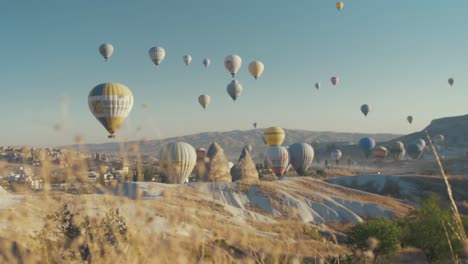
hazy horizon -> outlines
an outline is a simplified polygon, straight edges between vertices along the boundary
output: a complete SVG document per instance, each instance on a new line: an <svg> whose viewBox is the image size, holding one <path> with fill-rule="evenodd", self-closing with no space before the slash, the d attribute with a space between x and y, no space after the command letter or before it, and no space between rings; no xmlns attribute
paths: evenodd
<svg viewBox="0 0 468 264"><path fill-rule="evenodd" d="M47 0L33 3L5 2L0 20L5 35L0 47L3 52L0 68L4 99L0 111L4 113L0 138L0 145L28 145L55 146L73 144L76 135L82 135L87 143L100 143L129 140L166 138L212 131L249 130L255 121L262 127L277 126L314 131L406 134L422 130L434 119L465 114L468 82L466 52L464 47L468 45L468 35L460 33L460 26L468 23L466 12L468 2L459 0L448 2L429 0L423 3L400 0L388 2L364 1L346 1L344 10L337 12L334 1L297 1L291 4L275 1L254 1L241 0L228 5L219 1L190 2L174 1L141 1L132 4L127 1L69 2ZM108 140L106 131L89 111L87 97L92 87L104 82L121 82L131 89L135 98L134 108L123 128L117 132L115 140ZM236 78L245 88L241 96L234 104L225 91L231 79L223 64L224 56L235 53L242 57L243 64ZM153 45L166 48L166 58L158 70L148 57L148 51ZM259 80L254 80L247 70L248 63L255 59L265 62L265 71ZM99 45L105 42L113 43L115 51L106 64L98 52ZM205 93L213 98L206 112L198 105L197 97ZM358 108L365 103L372 105L372 112L365 118ZM181 60L186 53L193 56L192 64L187 67ZM340 78L339 85L332 87L329 78L334 75ZM210 58L212 63L206 70L201 63L204 58ZM54 131L54 125L61 122L66 126L61 132ZM450 88L446 80L452 76L455 80L454 86ZM414 115L413 125L406 122L406 115ZM69 97L69 104L60 104L60 97ZM319 91L313 87L315 82L322 83ZM147 109L142 108L143 103L150 105Z"/></svg>

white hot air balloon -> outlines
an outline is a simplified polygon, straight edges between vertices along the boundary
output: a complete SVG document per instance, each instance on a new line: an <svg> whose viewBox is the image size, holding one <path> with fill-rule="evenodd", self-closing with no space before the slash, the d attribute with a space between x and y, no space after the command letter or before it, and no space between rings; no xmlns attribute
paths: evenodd
<svg viewBox="0 0 468 264"><path fill-rule="evenodd" d="M205 109L206 109L206 108L211 101L211 99L209 95L204 94L199 96L198 100L201 106Z"/></svg>
<svg viewBox="0 0 468 264"><path fill-rule="evenodd" d="M191 62L192 60L192 59L191 55L184 55L183 58L184 63L188 66Z"/></svg>
<svg viewBox="0 0 468 264"><path fill-rule="evenodd" d="M224 61L225 66L229 73L234 77L235 75L241 67L242 63L242 59L237 55L230 55L226 57Z"/></svg>
<svg viewBox="0 0 468 264"><path fill-rule="evenodd" d="M112 56L114 49L112 45L108 43L105 43L100 45L99 50L100 54L105 58L105 62L106 61Z"/></svg>
<svg viewBox="0 0 468 264"><path fill-rule="evenodd" d="M190 174L193 170L196 164L197 156L195 149L190 144L183 142L172 142L162 148L160 152L160 163L162 172L167 176L167 183L178 184L182 184L186 182Z"/></svg>
<svg viewBox="0 0 468 264"><path fill-rule="evenodd" d="M255 60L250 63L248 69L252 76L256 79L258 79L262 74L264 70L264 65L262 62Z"/></svg>
<svg viewBox="0 0 468 264"><path fill-rule="evenodd" d="M150 58L156 66L159 66L161 64L165 57L166 53L164 48L160 47L152 47L149 51L149 56Z"/></svg>

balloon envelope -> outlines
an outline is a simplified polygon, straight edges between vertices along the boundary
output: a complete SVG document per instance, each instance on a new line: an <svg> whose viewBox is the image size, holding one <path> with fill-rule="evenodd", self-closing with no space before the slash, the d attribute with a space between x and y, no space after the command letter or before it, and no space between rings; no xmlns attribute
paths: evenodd
<svg viewBox="0 0 468 264"><path fill-rule="evenodd" d="M303 143L296 143L289 146L289 153L292 167L295 169L298 175L304 175L305 173L312 163L314 156L314 149L309 144Z"/></svg>
<svg viewBox="0 0 468 264"><path fill-rule="evenodd" d="M405 154L405 147L403 142L399 141L396 141L391 144L389 149L390 153L395 161L403 159L403 158Z"/></svg>
<svg viewBox="0 0 468 264"><path fill-rule="evenodd" d="M199 96L198 100L201 106L205 109L206 109L206 108L211 101L211 97L208 95L204 94Z"/></svg>
<svg viewBox="0 0 468 264"><path fill-rule="evenodd" d="M168 144L161 149L160 154L160 167L162 171L167 178L167 183L180 184L185 183L196 164L197 158L197 154L194 148L190 144L183 142L174 142Z"/></svg>
<svg viewBox="0 0 468 264"><path fill-rule="evenodd" d="M256 79L261 76L264 70L264 65L262 62L255 60L250 63L248 69L252 76Z"/></svg>
<svg viewBox="0 0 468 264"><path fill-rule="evenodd" d="M232 80L227 86L227 91L229 95L233 100L234 101L238 100L237 99L241 94L243 90L243 88L241 84L236 80Z"/></svg>
<svg viewBox="0 0 468 264"><path fill-rule="evenodd" d="M341 159L342 155L342 151L339 149L333 149L330 154L331 158L336 161L339 161Z"/></svg>
<svg viewBox="0 0 468 264"><path fill-rule="evenodd" d="M153 62L157 66L161 64L165 57L166 53L165 54L165 49L161 47L153 47L148 51L150 58Z"/></svg>
<svg viewBox="0 0 468 264"><path fill-rule="evenodd" d="M364 137L366 138L361 138L359 142L359 145L364 154L366 158L368 158L372 152L372 150L375 146L376 144L374 139L370 137Z"/></svg>
<svg viewBox="0 0 468 264"><path fill-rule="evenodd" d="M363 104L360 109L361 109L361 112L366 116L367 116L371 109L371 107L367 104Z"/></svg>
<svg viewBox="0 0 468 264"><path fill-rule="evenodd" d="M334 76L335 77L331 77L331 82L334 86L338 84L339 80L339 78Z"/></svg>
<svg viewBox="0 0 468 264"><path fill-rule="evenodd" d="M110 135L109 137L113 137L113 135L120 127L130 113L132 109L134 101L133 100L133 95L130 89L125 85L117 83L103 83L94 87L90 92L88 96L88 104L92 113L96 118L104 127L108 131Z"/></svg>
<svg viewBox="0 0 468 264"><path fill-rule="evenodd" d="M278 127L269 127L271 128L267 128L264 133L264 141L270 146L278 146L282 144L285 138L285 132L282 128Z"/></svg>
<svg viewBox="0 0 468 264"><path fill-rule="evenodd" d="M378 146L374 148L373 153L376 160L380 161L384 159L388 154L388 149L383 146Z"/></svg>
<svg viewBox="0 0 468 264"><path fill-rule="evenodd" d="M209 67L211 63L211 60L209 58L205 58L203 61L203 66L204 64L205 68Z"/></svg>
<svg viewBox="0 0 468 264"><path fill-rule="evenodd" d="M344 3L340 1L341 2L337 2L336 5L337 10L340 11L344 8Z"/></svg>
<svg viewBox="0 0 468 264"><path fill-rule="evenodd" d="M320 87L320 83L315 83L314 87L318 90Z"/></svg>
<svg viewBox="0 0 468 264"><path fill-rule="evenodd" d="M416 144L412 143L414 144L409 144L406 149L406 153L413 159L419 159L421 156L423 152L424 147L418 144Z"/></svg>
<svg viewBox="0 0 468 264"><path fill-rule="evenodd" d="M230 55L226 57L224 61L225 67L232 76L233 78L240 68L242 64L242 59L237 55Z"/></svg>
<svg viewBox="0 0 468 264"><path fill-rule="evenodd" d="M112 45L108 43L105 43L100 45L99 50L100 54L105 58L106 62L108 58L110 58L113 53L114 49Z"/></svg>
<svg viewBox="0 0 468 264"><path fill-rule="evenodd" d="M411 115L407 117L407 121L411 124L413 122L413 118Z"/></svg>
<svg viewBox="0 0 468 264"><path fill-rule="evenodd" d="M191 55L184 55L183 58L184 63L188 66L191 62L192 60L192 59Z"/></svg>
<svg viewBox="0 0 468 264"><path fill-rule="evenodd" d="M287 170L289 163L289 154L288 150L284 147L280 146L272 146L267 149L265 156L265 162L268 168L272 170L275 174L277 176L282 176Z"/></svg>
<svg viewBox="0 0 468 264"><path fill-rule="evenodd" d="M453 86L454 82L454 79L453 78L449 78L448 81L449 85L452 86Z"/></svg>

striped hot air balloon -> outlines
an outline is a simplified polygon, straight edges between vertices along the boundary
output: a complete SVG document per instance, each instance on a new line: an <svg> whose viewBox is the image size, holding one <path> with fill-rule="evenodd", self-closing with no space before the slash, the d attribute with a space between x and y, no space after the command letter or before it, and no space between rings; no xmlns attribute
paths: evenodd
<svg viewBox="0 0 468 264"><path fill-rule="evenodd" d="M268 168L272 170L275 174L277 176L283 176L287 170L290 161L289 157L289 153L287 148L280 146L272 146L267 149L267 151L265 155L265 162Z"/></svg>
<svg viewBox="0 0 468 264"><path fill-rule="evenodd" d="M162 62L164 59L166 55L165 49L161 47L152 47L149 51L149 56L150 58L156 66L159 66Z"/></svg>
<svg viewBox="0 0 468 264"><path fill-rule="evenodd" d="M403 142L400 141L396 141L391 144L389 151L395 161L402 160L405 154L405 147Z"/></svg>
<svg viewBox="0 0 468 264"><path fill-rule="evenodd" d="M120 127L130 113L132 109L134 101L133 100L133 95L130 89L125 85L117 83L102 83L93 88L90 92L88 98L88 104L91 111L96 118L105 128L110 133L109 138L113 138L115 133Z"/></svg>
<svg viewBox="0 0 468 264"><path fill-rule="evenodd" d="M378 146L374 148L373 152L374 156L377 161L381 161L385 159L385 158L388 154L388 149L383 146Z"/></svg>
<svg viewBox="0 0 468 264"><path fill-rule="evenodd" d="M186 181L193 170L196 164L197 160L197 154L194 148L190 144L183 142L172 142L163 147L160 152L160 163L161 169L165 176L167 176L167 183L178 184L182 184Z"/></svg>
<svg viewBox="0 0 468 264"><path fill-rule="evenodd" d="M270 146L278 146L282 144L285 138L285 132L282 128L278 127L271 127L267 129L266 129L264 133L264 141Z"/></svg>
<svg viewBox="0 0 468 264"><path fill-rule="evenodd" d="M292 167L295 169L299 176L300 175L304 175L305 173L312 163L314 156L314 149L309 144L303 143L297 143L290 145L288 151L289 149L290 158Z"/></svg>

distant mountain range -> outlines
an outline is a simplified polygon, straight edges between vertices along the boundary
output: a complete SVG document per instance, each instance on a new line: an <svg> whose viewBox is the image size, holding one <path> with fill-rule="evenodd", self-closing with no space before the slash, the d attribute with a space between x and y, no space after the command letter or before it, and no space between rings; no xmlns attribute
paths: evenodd
<svg viewBox="0 0 468 264"><path fill-rule="evenodd" d="M208 132L178 137L156 140L150 140L143 142L139 142L135 141L122 144L117 143L89 144L82 146L80 148L93 153L118 154L123 149L129 148L132 144L138 144L141 154L158 157L161 146L171 142L180 141L187 142L196 148L202 147L207 149L212 142L219 143L230 160L237 160L243 147L249 144L253 146L252 153L254 157L262 158L267 146L263 142L263 133L264 129L257 129L243 131L237 130L225 132ZM402 136L395 134L375 134L353 133L329 132L319 132L289 129L285 129L286 137L283 145L289 145L298 142L302 142L311 143L315 141L319 141L319 149L333 143L347 145L355 143L361 138L369 135L379 141L387 141ZM78 146L71 146L75 148Z"/></svg>
<svg viewBox="0 0 468 264"><path fill-rule="evenodd" d="M329 150L331 146L339 146L343 149L344 155L359 159L363 158L357 145L356 145L360 138L368 136L372 137L376 140L378 145L387 145L396 140L401 140L406 144L414 142L417 138L422 138L427 140L424 132L426 129L433 138L436 134L441 134L445 136L445 142L441 143L444 154L454 156L459 156L468 151L468 115L463 116L449 117L434 120L425 128L421 131L407 135L389 134L375 134L353 133L329 132L318 132L302 130L286 129L286 138L283 145L288 145L298 142L302 142L311 143L315 141L319 142L316 152L316 156L322 159L328 159L329 155ZM94 153L117 154L122 151L121 145L124 151L132 145L137 144L142 155L158 157L160 148L164 145L170 142L181 141L189 143L196 148L200 147L207 148L213 142L218 142L224 150L229 160L236 161L243 147L248 144L253 146L252 156L257 159L262 159L267 146L263 142L263 133L264 129L257 129L243 131L237 130L225 132L208 132L178 137L140 142L135 141L122 144L116 143L94 144L81 145L81 149ZM71 146L75 148L78 146Z"/></svg>

